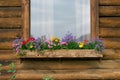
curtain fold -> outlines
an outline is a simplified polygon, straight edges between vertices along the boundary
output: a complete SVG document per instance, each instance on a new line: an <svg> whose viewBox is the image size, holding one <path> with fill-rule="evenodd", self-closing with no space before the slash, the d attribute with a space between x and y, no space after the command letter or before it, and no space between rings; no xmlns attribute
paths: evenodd
<svg viewBox="0 0 120 80"><path fill-rule="evenodd" d="M43 35L46 35L48 37L54 36L63 37L68 31L72 33L80 40L82 40L86 38L89 39L90 37L90 0L31 0L31 35L35 37L39 37Z"/></svg>

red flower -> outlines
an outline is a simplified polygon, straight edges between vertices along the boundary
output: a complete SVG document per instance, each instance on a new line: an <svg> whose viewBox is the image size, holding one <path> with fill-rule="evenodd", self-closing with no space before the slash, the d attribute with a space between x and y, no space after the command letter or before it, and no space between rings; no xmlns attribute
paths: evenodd
<svg viewBox="0 0 120 80"><path fill-rule="evenodd" d="M23 45L26 45L27 43L27 41L22 42Z"/></svg>
<svg viewBox="0 0 120 80"><path fill-rule="evenodd" d="M23 45L25 45L31 41L32 41L36 40L34 38L30 38L26 41L22 42Z"/></svg>
<svg viewBox="0 0 120 80"><path fill-rule="evenodd" d="M85 45L88 45L89 43L88 39L85 39L84 42Z"/></svg>
<svg viewBox="0 0 120 80"><path fill-rule="evenodd" d="M28 42L36 40L33 38L29 38L27 41Z"/></svg>

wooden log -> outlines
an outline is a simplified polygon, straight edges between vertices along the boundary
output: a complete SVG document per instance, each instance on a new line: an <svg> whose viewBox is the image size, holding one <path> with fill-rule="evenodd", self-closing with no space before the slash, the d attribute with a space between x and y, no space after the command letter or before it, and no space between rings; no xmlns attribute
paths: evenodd
<svg viewBox="0 0 120 80"><path fill-rule="evenodd" d="M0 39L10 39L21 38L22 36L22 30L16 29L13 30L12 28L12 30L6 29L7 30L3 29L5 30L1 29L0 30Z"/></svg>
<svg viewBox="0 0 120 80"><path fill-rule="evenodd" d="M4 29L9 28L21 28L22 23L22 19L20 18L0 18L0 28L3 28L1 29L6 28Z"/></svg>
<svg viewBox="0 0 120 80"><path fill-rule="evenodd" d="M22 0L0 0L0 6L22 6Z"/></svg>
<svg viewBox="0 0 120 80"><path fill-rule="evenodd" d="M1 8L0 9L0 16L1 18L12 17L21 17L22 13L22 8L20 7L3 7Z"/></svg>
<svg viewBox="0 0 120 80"><path fill-rule="evenodd" d="M120 28L120 18L118 17L109 17L103 18L105 17L100 17L100 27L109 27Z"/></svg>
<svg viewBox="0 0 120 80"><path fill-rule="evenodd" d="M0 78L2 80L8 80L13 76L11 75L1 75Z"/></svg>
<svg viewBox="0 0 120 80"><path fill-rule="evenodd" d="M115 60L120 59L120 49L105 49L102 54L104 55L103 59L105 60L109 60L107 59L111 60Z"/></svg>
<svg viewBox="0 0 120 80"><path fill-rule="evenodd" d="M120 16L120 6L100 6L99 9L99 16Z"/></svg>
<svg viewBox="0 0 120 80"><path fill-rule="evenodd" d="M42 60L34 61L32 60L22 61L22 63L18 65L16 63L16 70L34 70L32 69L37 70L73 70L71 69L76 70L91 69L115 69L113 68L118 69L120 69L120 60L100 60L102 61L96 60L88 60L90 61L86 60L76 60L73 59L69 60L65 60L61 61L61 62L57 60L55 61L51 60L53 61L40 61ZM3 66L4 71L5 70L9 69L9 67L7 66Z"/></svg>
<svg viewBox="0 0 120 80"><path fill-rule="evenodd" d="M6 50L6 51L4 49L3 53L0 49L0 60L14 60L18 59L17 53L16 55L15 52L14 52L10 50ZM11 52L6 52L8 51L9 51Z"/></svg>
<svg viewBox="0 0 120 80"><path fill-rule="evenodd" d="M3 41L5 42L0 42L0 50L9 50L13 49L12 45L12 41Z"/></svg>
<svg viewBox="0 0 120 80"><path fill-rule="evenodd" d="M98 36L103 37L112 37L110 38L116 37L120 37L120 35L117 34L120 34L120 28L100 28L100 35Z"/></svg>
<svg viewBox="0 0 120 80"><path fill-rule="evenodd" d="M120 49L120 38L102 38L104 44L106 49Z"/></svg>
<svg viewBox="0 0 120 80"><path fill-rule="evenodd" d="M112 5L117 6L115 5L120 5L120 0L99 0L99 4L102 5Z"/></svg>
<svg viewBox="0 0 120 80"><path fill-rule="evenodd" d="M22 70L17 72L16 75L16 79L21 79L19 80L23 79L28 80L33 79L31 80L41 79L47 75L50 77L51 77L56 80L56 79L63 80L67 80L65 79L69 80L73 79L75 80L79 79L77 80L82 79L120 79L120 69L90 69L86 70Z"/></svg>

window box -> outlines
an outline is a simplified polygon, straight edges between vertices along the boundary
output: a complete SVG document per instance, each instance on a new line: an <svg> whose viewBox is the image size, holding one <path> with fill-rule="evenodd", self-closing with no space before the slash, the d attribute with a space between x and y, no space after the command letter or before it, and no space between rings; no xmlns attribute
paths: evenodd
<svg viewBox="0 0 120 80"><path fill-rule="evenodd" d="M24 56L19 57L21 58L101 58L104 56L100 53L99 53L93 49L89 50L85 49L81 50L67 50L63 49L61 50L51 50L37 51L31 51L27 50L23 51L27 54Z"/></svg>

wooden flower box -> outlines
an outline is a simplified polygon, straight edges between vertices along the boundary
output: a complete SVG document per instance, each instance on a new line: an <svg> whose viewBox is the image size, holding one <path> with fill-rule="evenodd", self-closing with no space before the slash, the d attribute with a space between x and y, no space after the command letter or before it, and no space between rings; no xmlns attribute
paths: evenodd
<svg viewBox="0 0 120 80"><path fill-rule="evenodd" d="M26 55L21 57L22 58L101 58L104 56L102 54L97 52L98 51L92 50L66 50L62 49L64 50L51 50L37 51L27 51L29 50L23 51L27 54Z"/></svg>

